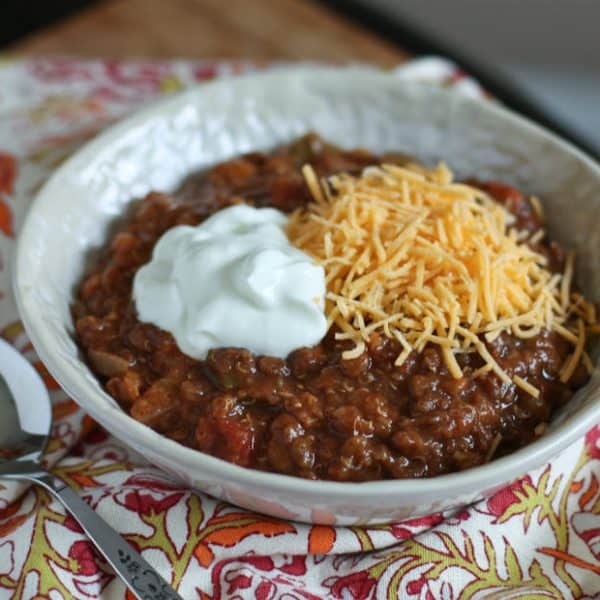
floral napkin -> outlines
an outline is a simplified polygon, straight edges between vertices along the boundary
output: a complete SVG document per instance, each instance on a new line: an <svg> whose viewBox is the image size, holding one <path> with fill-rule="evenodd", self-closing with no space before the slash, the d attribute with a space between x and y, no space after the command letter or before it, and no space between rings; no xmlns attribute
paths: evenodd
<svg viewBox="0 0 600 600"><path fill-rule="evenodd" d="M255 514L179 486L92 422L58 387L39 362L21 326L11 293L9 268L15 238L30 201L50 172L83 143L106 125L155 98L210 79L271 67L249 62L127 61L86 61L38 58L0 61L0 334L25 354L42 374L53 396L55 424L48 459L57 475L69 484L154 565L184 598L321 599L401 598L419 600L486 598L600 598L600 427L595 428L555 460L488 499L449 517L438 514L386 526L340 527L294 523ZM94 549L72 517L40 487L27 488L0 481L0 599L126 598L125 588ZM455 88L460 93L482 96L479 86L442 59L430 58L411 62L393 71L396 76Z"/></svg>

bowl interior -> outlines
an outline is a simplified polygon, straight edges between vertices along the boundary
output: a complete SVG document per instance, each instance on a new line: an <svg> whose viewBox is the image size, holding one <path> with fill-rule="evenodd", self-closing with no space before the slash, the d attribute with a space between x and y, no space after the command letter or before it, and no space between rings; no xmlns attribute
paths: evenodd
<svg viewBox="0 0 600 600"><path fill-rule="evenodd" d="M444 159L459 177L500 180L542 197L552 237L578 252L578 282L590 299L600 300L600 229L596 220L600 209L600 175L599 166L562 141L497 106L424 85L397 81L393 76L366 69L306 68L213 83L163 101L104 133L62 166L43 188L32 207L21 234L16 263L15 292L27 330L50 371L87 411L139 450L159 446L165 465L196 485L189 470L246 481L247 472L164 439L126 416L83 364L72 336L73 326L69 309L73 288L80 279L88 253L103 244L110 224L125 211L128 203L151 190L172 191L191 173L246 151L267 149L312 130L342 147L362 146L377 152L392 150L409 154L428 164ZM541 463L597 418L600 379L598 372L552 425L553 430L527 454L518 453L522 470ZM481 488L499 477L515 477L521 473L512 456L496 462L505 470L499 475L486 466L453 476L457 489L464 485ZM449 491L440 477L437 481L384 482L364 485L432 495ZM322 482L302 482L298 489L312 489L326 495L347 486ZM254 480L289 487L290 478L256 472Z"/></svg>

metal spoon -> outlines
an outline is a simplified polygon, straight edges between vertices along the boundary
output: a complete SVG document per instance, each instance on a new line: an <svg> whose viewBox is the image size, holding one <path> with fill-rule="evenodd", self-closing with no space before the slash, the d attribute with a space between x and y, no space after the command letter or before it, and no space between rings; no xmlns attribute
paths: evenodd
<svg viewBox="0 0 600 600"><path fill-rule="evenodd" d="M181 598L137 552L70 488L44 469L40 463L48 439L52 421L51 404L45 385L36 371L28 361L10 345L0 339L0 450L0 478L31 481L42 485L66 507L80 524L91 540L135 596L141 600L181 600Z"/></svg>

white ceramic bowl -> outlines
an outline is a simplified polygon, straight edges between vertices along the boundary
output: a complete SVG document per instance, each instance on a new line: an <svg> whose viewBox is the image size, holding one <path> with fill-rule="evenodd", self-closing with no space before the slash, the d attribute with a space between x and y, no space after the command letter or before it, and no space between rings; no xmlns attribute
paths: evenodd
<svg viewBox="0 0 600 600"><path fill-rule="evenodd" d="M241 468L170 441L129 417L102 389L80 357L72 336L73 326L69 309L74 284L79 280L87 251L103 244L108 224L122 213L128 203L152 189L173 190L190 173L247 151L270 148L312 129L343 147L365 146L375 151L394 150L411 154L427 162L445 159L459 175L498 179L542 196L554 237L579 251L579 281L591 299L600 300L600 170L597 164L567 143L493 103L471 100L450 91L399 81L392 76L366 69L302 68L211 83L160 102L100 135L57 170L34 200L20 237L16 262L15 291L25 326L40 356L62 387L104 427L157 465L193 487L242 506L276 516L312 522L347 524L385 522L463 505L487 495L531 469L541 465L580 436L600 418L598 373L554 421L545 437L507 457L464 472L422 480L386 481L354 484L307 480Z"/></svg>

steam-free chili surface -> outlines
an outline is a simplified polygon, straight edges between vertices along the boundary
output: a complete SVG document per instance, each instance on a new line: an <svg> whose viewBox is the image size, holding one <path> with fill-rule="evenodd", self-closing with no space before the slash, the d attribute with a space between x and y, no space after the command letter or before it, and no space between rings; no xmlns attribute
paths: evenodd
<svg viewBox="0 0 600 600"><path fill-rule="evenodd" d="M205 361L193 360L180 352L171 334L138 321L131 297L132 279L137 269L149 260L154 244L168 228L181 224L196 224L223 207L240 202L292 211L308 202L310 198L299 169L309 161L319 175L358 170L383 159L361 151L342 152L325 144L315 136L309 136L269 154L252 154L223 163L189 182L174 196L153 192L138 204L132 218L111 241L99 263L84 277L73 308L78 340L90 365L110 393L131 416L176 441L243 466L315 479L351 481L430 476L466 469L526 444L540 434L555 409L566 402L588 377L581 365L568 384L559 382L558 371L571 350L563 338L548 332L524 341L504 334L488 345L491 354L509 375L520 375L541 391L538 400L490 372L475 379L468 374L483 364L477 354L458 356L465 376L457 381L449 375L437 346L431 345L420 354L413 353L400 368L393 365L400 350L390 339L373 334L366 353L354 360L341 360L341 353L349 347L329 334L318 346L296 350L285 359L253 355L244 348L214 348ZM519 191L498 183L479 184L517 216L518 226L534 231L542 224L529 202ZM561 249L553 244L536 248L549 256L555 269L561 269L564 258ZM386 161L403 161L400 157L387 156Z"/></svg>

